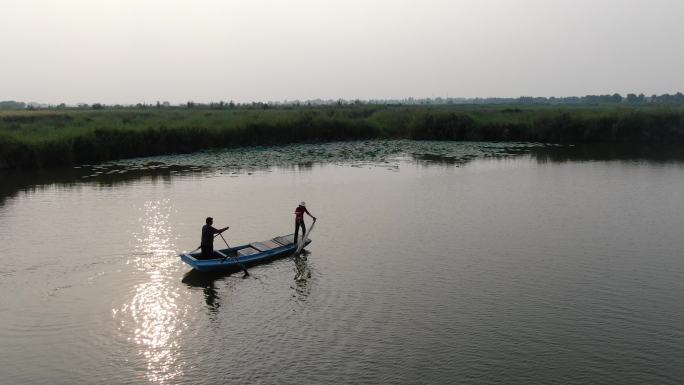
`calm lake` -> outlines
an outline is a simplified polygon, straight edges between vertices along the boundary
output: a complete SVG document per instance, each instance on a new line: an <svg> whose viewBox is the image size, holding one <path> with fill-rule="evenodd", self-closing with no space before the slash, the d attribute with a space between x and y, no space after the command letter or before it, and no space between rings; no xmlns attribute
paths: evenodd
<svg viewBox="0 0 684 385"><path fill-rule="evenodd" d="M197 154L139 159L53 171L0 172L0 243L3 255L0 271L0 384L276 384L681 384L684 371L684 161L660 150L637 152L519 144L372 141L202 152ZM258 241L293 232L293 210L302 199L318 220L306 258L288 257L249 269L252 276L196 274L176 256L198 246L204 218L212 215L216 227L231 226L224 234L231 245Z"/></svg>

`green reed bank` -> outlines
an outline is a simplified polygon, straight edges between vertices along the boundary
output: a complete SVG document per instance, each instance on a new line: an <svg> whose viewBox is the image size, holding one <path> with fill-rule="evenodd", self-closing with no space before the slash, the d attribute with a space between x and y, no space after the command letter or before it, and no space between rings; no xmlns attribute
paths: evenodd
<svg viewBox="0 0 684 385"><path fill-rule="evenodd" d="M220 108L154 107L149 108L53 109L0 111L0 168L27 168L70 165L142 156L192 152L208 148L369 139L401 139L467 141L518 141L564 143L657 143L661 144L684 143L684 106L677 105L637 106L618 105L572 106L464 105L416 106L360 104L335 106L243 107Z"/></svg>

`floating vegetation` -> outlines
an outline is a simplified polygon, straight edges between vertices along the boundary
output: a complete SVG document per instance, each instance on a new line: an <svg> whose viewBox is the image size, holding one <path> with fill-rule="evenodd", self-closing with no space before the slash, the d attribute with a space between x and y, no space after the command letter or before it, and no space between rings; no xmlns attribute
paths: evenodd
<svg viewBox="0 0 684 385"><path fill-rule="evenodd" d="M125 174L158 174L179 175L192 173L223 174L233 177L244 175L252 175L256 172L270 172L272 167L279 167L296 169L309 168L316 164L331 163L359 168L380 167L397 172L401 161L409 161L456 165L468 162L474 159L492 156L511 156L526 152L542 145L530 143L445 142L435 141L387 140L371 140L369 141L340 142L313 144L296 144L281 146L244 147L204 151L193 154L171 155L130 159L90 166L83 166L84 171L90 169L96 171L85 177L107 176Z"/></svg>
<svg viewBox="0 0 684 385"><path fill-rule="evenodd" d="M543 145L526 143L451 142L399 140L366 140L308 144L294 144L282 146L241 147L209 150L195 153L136 158L93 164L85 164L76 169L71 167L60 170L3 170L0 174L23 175L26 180L33 180L32 174L44 175L46 180L62 179L65 183L84 182L93 182L106 185L125 182L141 178L149 178L153 180L166 180L170 178L195 177L207 178L216 177L240 178L281 169L296 172L307 170L318 165L333 164L363 169L374 168L395 172L407 163L457 166L479 158L494 156L509 156L528 152Z"/></svg>

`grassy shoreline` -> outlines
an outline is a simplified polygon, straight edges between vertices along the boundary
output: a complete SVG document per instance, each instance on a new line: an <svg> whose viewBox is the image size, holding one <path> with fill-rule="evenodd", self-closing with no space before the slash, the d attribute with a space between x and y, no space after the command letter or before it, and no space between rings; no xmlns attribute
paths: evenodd
<svg viewBox="0 0 684 385"><path fill-rule="evenodd" d="M517 141L571 143L684 143L684 106L648 106L640 107L608 106L491 106L463 105L422 107L408 106L359 105L266 109L132 108L93 110L68 109L0 111L0 168L29 168L71 165L142 156L192 152L210 148L223 147L366 139L376 138L393 139L477 141Z"/></svg>

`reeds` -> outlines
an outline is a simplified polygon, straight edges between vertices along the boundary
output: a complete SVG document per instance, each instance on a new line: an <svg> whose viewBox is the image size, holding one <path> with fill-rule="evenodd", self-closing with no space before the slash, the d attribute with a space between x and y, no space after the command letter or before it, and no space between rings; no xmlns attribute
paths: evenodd
<svg viewBox="0 0 684 385"><path fill-rule="evenodd" d="M612 106L578 107L557 106L553 107L458 106L416 107L361 105L344 106L306 107L261 110L247 109L134 109L13 111L0 113L0 167L20 168L68 165L150 155L193 152L207 148L383 138L427 140L527 141L565 143L614 142L649 143L684 143L684 107L616 107Z"/></svg>

